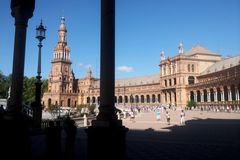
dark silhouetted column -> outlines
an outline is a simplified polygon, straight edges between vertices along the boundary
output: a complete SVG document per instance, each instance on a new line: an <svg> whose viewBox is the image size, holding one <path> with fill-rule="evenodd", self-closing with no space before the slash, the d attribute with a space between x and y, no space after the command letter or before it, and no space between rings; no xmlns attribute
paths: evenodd
<svg viewBox="0 0 240 160"><path fill-rule="evenodd" d="M126 159L126 134L128 129L122 126L122 121L117 119L116 110L114 103L115 99L114 93L115 89L115 0L101 0L101 57L100 80L100 102L99 113L96 120L92 121L92 125L87 129L88 141L88 160L100 159L111 160L122 160Z"/></svg>
<svg viewBox="0 0 240 160"><path fill-rule="evenodd" d="M22 109L22 97L23 87L24 65L25 54L26 36L26 31L28 19L32 17L35 5L35 0L11 0L11 13L15 20L15 34L14 47L13 64L12 77L11 90L11 94L10 101L7 108L6 114L4 117L3 123L1 125L1 138L2 136L1 145L2 146L1 151L1 157L7 157L7 159L17 159L15 158L27 160L31 158L30 145L30 139L28 121L25 116L23 116L21 111Z"/></svg>
<svg viewBox="0 0 240 160"><path fill-rule="evenodd" d="M21 112L22 106L22 97L23 87L24 67L25 55L26 35L26 30L28 22L28 19L32 17L35 5L35 0L12 0L11 3L12 16L15 18L15 32L14 49L13 64L12 75L11 92L10 103L8 106L8 112L13 114Z"/></svg>
<svg viewBox="0 0 240 160"><path fill-rule="evenodd" d="M99 109L100 111L97 118L99 120L105 120L109 121L118 119L115 113L114 99L115 77L115 0L102 0L101 9L101 53L100 74L100 105Z"/></svg>

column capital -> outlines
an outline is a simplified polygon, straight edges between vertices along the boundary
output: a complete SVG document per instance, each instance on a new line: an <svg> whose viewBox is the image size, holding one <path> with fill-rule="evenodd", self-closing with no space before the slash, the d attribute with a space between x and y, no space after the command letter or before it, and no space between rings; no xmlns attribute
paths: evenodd
<svg viewBox="0 0 240 160"><path fill-rule="evenodd" d="M26 21L33 16L33 12L35 8L35 0L11 0L11 15L16 19L16 23L18 23L20 21L24 21L24 20Z"/></svg>

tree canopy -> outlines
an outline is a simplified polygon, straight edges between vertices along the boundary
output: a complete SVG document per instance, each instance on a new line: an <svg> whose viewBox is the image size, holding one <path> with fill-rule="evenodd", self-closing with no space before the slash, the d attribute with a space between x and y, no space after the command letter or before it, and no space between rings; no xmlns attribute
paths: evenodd
<svg viewBox="0 0 240 160"><path fill-rule="evenodd" d="M23 102L29 104L35 100L35 85L36 79L35 77L31 77L29 78L25 76L24 78L23 87ZM8 96L8 91L10 87L11 83L11 74L7 76L5 75L0 71L0 98L7 98ZM41 97L42 97L44 92L47 91L48 83L48 81L43 79L42 82L41 90L42 92Z"/></svg>

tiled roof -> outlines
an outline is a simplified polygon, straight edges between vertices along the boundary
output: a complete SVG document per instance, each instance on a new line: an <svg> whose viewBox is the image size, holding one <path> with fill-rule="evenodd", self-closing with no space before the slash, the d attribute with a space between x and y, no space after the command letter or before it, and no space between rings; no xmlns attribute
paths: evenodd
<svg viewBox="0 0 240 160"><path fill-rule="evenodd" d="M200 74L203 75L219 71L229 68L234 67L232 66L240 65L240 56L236 56L236 57L227 58L222 60L218 62L217 62L211 66L209 67Z"/></svg>
<svg viewBox="0 0 240 160"><path fill-rule="evenodd" d="M136 77L129 78L117 79L115 81L115 85L116 87L121 86L119 87L124 86L130 86L139 85L150 84L159 83L160 81L160 74L155 74L153 75L146 76ZM99 87L100 81L98 80L99 81L95 81L94 87Z"/></svg>
<svg viewBox="0 0 240 160"><path fill-rule="evenodd" d="M196 46L192 48L191 48L189 52L187 52L187 55L191 56L190 55L198 54L202 54L215 55L219 55L217 54L212 52L207 49L202 47L199 45Z"/></svg>

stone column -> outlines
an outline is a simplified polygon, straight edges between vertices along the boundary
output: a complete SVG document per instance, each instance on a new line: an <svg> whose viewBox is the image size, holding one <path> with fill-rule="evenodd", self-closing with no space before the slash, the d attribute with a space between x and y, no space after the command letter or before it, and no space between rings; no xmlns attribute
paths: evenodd
<svg viewBox="0 0 240 160"><path fill-rule="evenodd" d="M118 118L117 117L115 113L114 101L115 73L115 1L113 0L102 0L101 13L101 48L100 79L100 101L99 114L97 118L99 120L115 120Z"/></svg>
<svg viewBox="0 0 240 160"><path fill-rule="evenodd" d="M232 94L230 86L228 89L228 101L232 101Z"/></svg>
<svg viewBox="0 0 240 160"><path fill-rule="evenodd" d="M221 101L225 101L225 97L224 94L225 94L223 89L221 92Z"/></svg>
<svg viewBox="0 0 240 160"><path fill-rule="evenodd" d="M201 102L204 102L204 92L202 92L204 91L200 92L201 100Z"/></svg>
<svg viewBox="0 0 240 160"><path fill-rule="evenodd" d="M20 1L16 0L12 0L11 3L12 16L15 18L15 33L14 46L13 65L12 74L11 91L10 104L9 104L7 109L9 113L16 114L20 113L22 109L22 98L23 86L24 68L25 54L26 36L26 32L27 28L28 20L32 17L35 4L35 0Z"/></svg>
<svg viewBox="0 0 240 160"><path fill-rule="evenodd" d="M219 101L217 99L217 90L214 90L214 102L215 102Z"/></svg>
<svg viewBox="0 0 240 160"><path fill-rule="evenodd" d="M98 159L107 159L122 160L126 159L126 133L128 129L122 126L122 121L117 119L116 110L114 103L115 76L115 0L101 0L101 56L100 79L100 102L99 113L96 120L92 121L92 126L86 129L88 146L87 151L88 160L95 160L96 154Z"/></svg>
<svg viewBox="0 0 240 160"><path fill-rule="evenodd" d="M211 102L211 96L210 98L211 93L210 90L207 90L207 102Z"/></svg>
<svg viewBox="0 0 240 160"><path fill-rule="evenodd" d="M195 90L194 95L194 101L197 102L197 92Z"/></svg>
<svg viewBox="0 0 240 160"><path fill-rule="evenodd" d="M236 100L239 100L239 92L238 88L235 88Z"/></svg>
<svg viewBox="0 0 240 160"><path fill-rule="evenodd" d="M1 137L5 137L3 141L1 141L1 146L5 146L1 150L1 157L8 157L8 159L16 159L16 155L20 159L26 159L26 160L30 159L30 139L28 122L25 117L22 113L22 100L23 84L24 68L25 54L26 36L28 20L32 17L35 5L35 0L11 0L11 14L15 19L15 32L14 43L12 75L11 90L11 94L8 105L6 113L2 119L1 128Z"/></svg>

